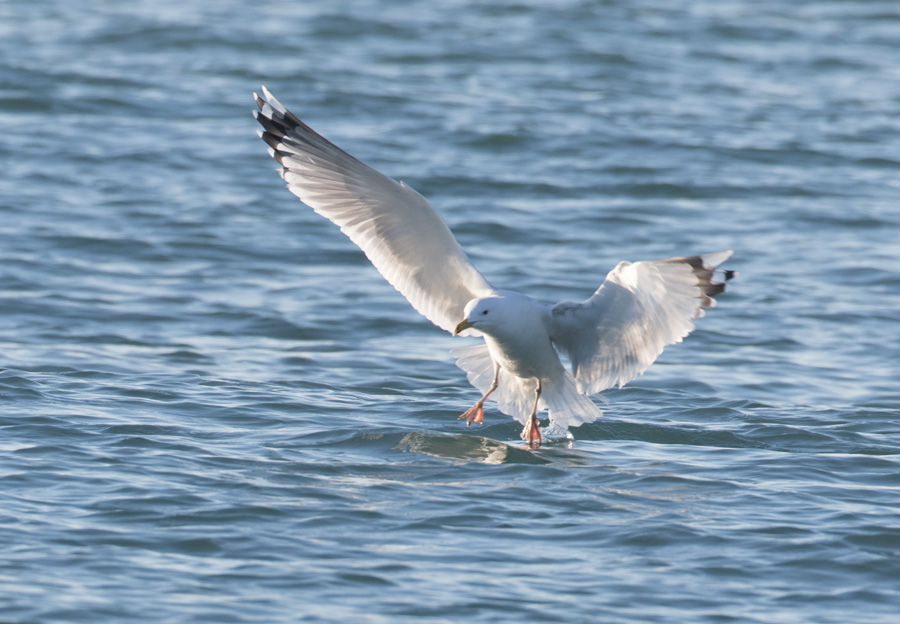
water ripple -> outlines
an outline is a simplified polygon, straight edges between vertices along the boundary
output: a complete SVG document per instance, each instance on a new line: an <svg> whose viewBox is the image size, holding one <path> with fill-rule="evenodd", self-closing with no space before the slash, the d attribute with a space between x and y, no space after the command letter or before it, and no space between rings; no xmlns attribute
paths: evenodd
<svg viewBox="0 0 900 624"><path fill-rule="evenodd" d="M0 589L3 617L16 622L685 622L849 622L894 623L898 609L900 396L895 361L900 361L897 184L899 11L891 3L700 1L683 11L658 0L536 2L256 3L249 21L245 2L137 1L91 12L78 3L11 1L0 4L0 149L7 171L0 183L0 430L0 532L6 561ZM446 353L455 343L422 320L337 231L285 192L254 133L249 93L263 83L337 144L430 198L489 281L551 301L588 297L617 262L731 248L740 278L685 342L668 349L643 378L607 393L603 420L572 430L576 439L525 449L518 425L489 407L484 426L467 427L456 418L477 397Z"/></svg>

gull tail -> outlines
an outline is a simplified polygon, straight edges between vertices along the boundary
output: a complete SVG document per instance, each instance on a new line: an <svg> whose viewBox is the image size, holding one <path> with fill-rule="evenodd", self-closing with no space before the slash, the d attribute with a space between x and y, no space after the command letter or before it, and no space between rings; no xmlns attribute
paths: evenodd
<svg viewBox="0 0 900 624"><path fill-rule="evenodd" d="M543 383L542 403L549 409L549 417L552 425L564 428L577 426L595 421L602 416L602 412L588 396L579 392L574 378L567 370L563 375L549 383Z"/></svg>

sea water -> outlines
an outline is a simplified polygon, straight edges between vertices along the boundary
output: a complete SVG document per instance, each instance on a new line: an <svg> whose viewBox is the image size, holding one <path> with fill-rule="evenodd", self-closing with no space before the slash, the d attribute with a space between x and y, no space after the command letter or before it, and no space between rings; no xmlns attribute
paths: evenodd
<svg viewBox="0 0 900 624"><path fill-rule="evenodd" d="M4 0L0 13L0 444L0 622L259 622L894 623L900 614L900 8L895 2L584 0L254 2ZM617 263L731 249L737 278L684 343L671 346L644 376L607 394L603 420L571 430L575 440L528 451L518 438L520 426L488 403L484 426L467 426L456 419L478 396L447 352L462 344L417 315L339 231L288 194L256 133L251 93L263 84L314 128L366 162L428 196L488 281L550 303L587 298Z"/></svg>

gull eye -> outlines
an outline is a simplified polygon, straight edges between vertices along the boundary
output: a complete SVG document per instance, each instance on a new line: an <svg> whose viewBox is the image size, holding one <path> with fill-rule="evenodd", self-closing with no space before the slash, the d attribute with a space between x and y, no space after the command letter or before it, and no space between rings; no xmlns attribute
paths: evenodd
<svg viewBox="0 0 900 624"><path fill-rule="evenodd" d="M483 315L487 315L488 314L488 310L484 310L482 313Z"/></svg>

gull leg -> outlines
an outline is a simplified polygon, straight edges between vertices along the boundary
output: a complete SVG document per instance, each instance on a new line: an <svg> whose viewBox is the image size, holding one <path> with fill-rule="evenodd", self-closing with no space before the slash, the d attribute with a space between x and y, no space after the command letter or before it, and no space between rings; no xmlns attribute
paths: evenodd
<svg viewBox="0 0 900 624"><path fill-rule="evenodd" d="M538 378L535 393L535 399L533 409L523 429L521 436L526 442L529 447L536 448L540 446L541 442L541 437L539 429L537 415L538 405L542 390L541 382Z"/></svg>
<svg viewBox="0 0 900 624"><path fill-rule="evenodd" d="M458 419L465 419L468 427L472 422L483 423L483 406L487 398L497 389L499 382L500 366L496 364L494 378L490 387L484 395L468 410L459 416Z"/></svg>

